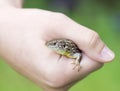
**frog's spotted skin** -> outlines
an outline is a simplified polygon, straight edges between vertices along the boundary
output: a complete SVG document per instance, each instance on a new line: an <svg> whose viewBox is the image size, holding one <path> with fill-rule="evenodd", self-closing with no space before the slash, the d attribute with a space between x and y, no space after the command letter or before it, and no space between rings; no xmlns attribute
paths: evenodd
<svg viewBox="0 0 120 91"><path fill-rule="evenodd" d="M53 50L59 54L63 55L70 58L75 58L76 60L71 63L75 65L73 69L75 69L77 67L79 72L80 68L80 63L82 55L81 56L81 51L73 41L68 39L56 39L46 42L46 46Z"/></svg>

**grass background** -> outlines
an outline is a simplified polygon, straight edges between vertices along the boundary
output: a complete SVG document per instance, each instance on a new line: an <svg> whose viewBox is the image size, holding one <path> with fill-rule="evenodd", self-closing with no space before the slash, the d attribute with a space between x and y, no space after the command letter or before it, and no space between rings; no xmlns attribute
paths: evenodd
<svg viewBox="0 0 120 91"><path fill-rule="evenodd" d="M96 0L83 0L83 1L79 3L77 8L74 12L70 13L68 13L66 12L67 15L77 22L98 32L101 37L106 44L115 52L116 56L115 60L113 62L105 64L105 66L101 69L93 73L83 80L78 83L73 87L69 90L72 91L120 91L120 1L108 0L101 0L101 2L99 2ZM22 76L20 75L12 69L1 59L0 62L0 91L43 91L33 83ZM48 6L47 0L25 0L24 8L29 8L33 7L34 8L38 8L50 10L54 10ZM55 12L57 10L56 8Z"/></svg>

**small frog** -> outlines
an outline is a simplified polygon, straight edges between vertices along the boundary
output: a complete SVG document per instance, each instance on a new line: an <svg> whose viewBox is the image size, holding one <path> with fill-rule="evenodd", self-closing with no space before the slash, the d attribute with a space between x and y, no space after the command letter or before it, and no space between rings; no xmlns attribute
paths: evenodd
<svg viewBox="0 0 120 91"><path fill-rule="evenodd" d="M71 63L75 65L73 69L75 69L77 67L79 72L80 68L80 63L82 56L81 52L82 54L82 52L78 47L73 41L69 39L63 39L65 38L61 39L57 39L51 40L47 42L46 41L46 46L51 49L58 53L58 54L63 55L69 58L75 58L76 60Z"/></svg>

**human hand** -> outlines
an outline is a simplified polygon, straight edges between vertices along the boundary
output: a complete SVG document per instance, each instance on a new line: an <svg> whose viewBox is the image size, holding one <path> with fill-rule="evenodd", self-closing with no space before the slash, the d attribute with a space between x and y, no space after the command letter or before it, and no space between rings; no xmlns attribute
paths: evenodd
<svg viewBox="0 0 120 91"><path fill-rule="evenodd" d="M0 54L12 67L25 76L32 80L40 86L46 91L65 91L68 89L78 81L87 76L87 75L101 67L103 63L111 61L114 57L114 55L105 45L100 38L97 33L93 31L78 24L64 15L63 14L47 11L35 9L17 9L13 8L11 9L1 9L0 24ZM51 50L46 47L45 44L48 41L57 38L65 38L73 40L83 52L83 56L80 64L81 64L82 67L79 72L75 70L72 70L73 66L71 63L74 59L67 58L63 56L59 59L59 55L55 53Z"/></svg>

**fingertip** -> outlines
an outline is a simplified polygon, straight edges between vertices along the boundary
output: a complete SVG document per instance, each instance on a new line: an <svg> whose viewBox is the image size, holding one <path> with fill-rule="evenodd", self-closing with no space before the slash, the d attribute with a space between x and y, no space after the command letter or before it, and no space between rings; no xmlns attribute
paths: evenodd
<svg viewBox="0 0 120 91"><path fill-rule="evenodd" d="M101 58L103 62L111 62L115 57L115 55L113 51L111 50L106 46L102 49L102 50L99 56Z"/></svg>

